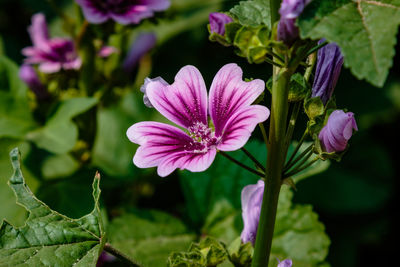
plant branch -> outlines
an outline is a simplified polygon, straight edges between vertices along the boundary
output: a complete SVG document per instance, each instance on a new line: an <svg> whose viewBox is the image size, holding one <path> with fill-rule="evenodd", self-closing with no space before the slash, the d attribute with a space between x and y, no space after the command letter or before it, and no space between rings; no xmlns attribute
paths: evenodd
<svg viewBox="0 0 400 267"><path fill-rule="evenodd" d="M287 162L286 165L287 167L290 163L291 165L292 160L293 160L297 153L304 141L307 135L308 131L306 130L303 134L303 135L300 140L295 149L292 153L291 156ZM287 168L286 166L285 168Z"/></svg>
<svg viewBox="0 0 400 267"><path fill-rule="evenodd" d="M248 150L243 147L240 149L256 164L264 173L265 171L265 167L251 154Z"/></svg>
<svg viewBox="0 0 400 267"><path fill-rule="evenodd" d="M318 50L328 44L328 41L326 41L312 48L308 51L307 55L310 55Z"/></svg>
<svg viewBox="0 0 400 267"><path fill-rule="evenodd" d="M304 170L312 165L319 160L319 159L318 155L317 157L313 159L313 160L306 164L297 168L286 174L284 174L283 178L287 178L296 174Z"/></svg>
<svg viewBox="0 0 400 267"><path fill-rule="evenodd" d="M136 267L141 267L141 265L133 260L129 257L120 251L111 246L111 244L107 243L106 243L104 247L104 250L109 253L113 255L119 259L123 262L127 264L127 266Z"/></svg>
<svg viewBox="0 0 400 267"><path fill-rule="evenodd" d="M287 171L299 161L311 151L312 153L313 145L312 143L309 147L308 147L299 155L290 162L287 162L287 163L284 168L284 171ZM293 152L292 157L294 154Z"/></svg>
<svg viewBox="0 0 400 267"><path fill-rule="evenodd" d="M265 174L251 168L245 165L239 161L235 159L226 153L222 151L218 151L220 154L233 162L243 168L255 174L260 177L264 177L265 175Z"/></svg>

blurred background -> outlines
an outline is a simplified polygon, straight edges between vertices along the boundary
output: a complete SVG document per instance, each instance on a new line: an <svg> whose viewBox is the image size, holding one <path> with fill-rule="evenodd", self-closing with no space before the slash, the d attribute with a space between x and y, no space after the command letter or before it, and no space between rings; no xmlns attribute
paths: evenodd
<svg viewBox="0 0 400 267"><path fill-rule="evenodd" d="M347 267L356 266L393 266L398 248L399 228L398 213L399 189L399 174L398 156L400 125L400 44L395 47L397 53L388 79L383 88L376 88L353 77L348 69L344 68L335 91L338 106L355 113L359 129L350 141L350 148L340 163L332 162L328 170L300 182L294 195L294 203L311 204L326 228L331 244L327 260L333 266ZM123 97L117 106L104 105L98 115L99 133L94 144L94 155L90 164L76 165L73 161L65 173L50 167L54 161L61 160L63 165L68 164L62 159L53 157L46 151L32 144L23 144L21 151L27 155L24 160L28 185L36 191L37 196L56 210L76 218L92 209L91 184L95 170L99 169L102 175L102 196L109 218L117 216L127 209L152 209L165 211L181 219L189 230L198 233L205 220L198 217L197 210L189 200L191 192L184 179L191 174L178 172L164 179L157 176L153 169L138 170L131 161L136 148L125 138L125 131L132 124L141 120L161 120L154 110L144 107L139 90L140 83L135 80L137 69L132 72L127 97ZM182 10L183 17L200 16L195 24L181 28L166 38L153 49L150 55L151 66L150 77L162 76L167 82L172 82L175 75L182 66L190 64L198 67L209 87L216 72L226 63L237 62L244 71L244 77L268 80L271 70L269 64L251 65L234 54L232 49L208 41L207 20L208 8L219 8L211 11L227 11L239 1L208 2L174 1L176 9L165 15ZM27 29L32 15L38 12L44 12L52 32L57 32L57 15L47 0L0 0L0 54L6 55L20 66L23 60L21 49L31 45ZM0 182L0 200L4 191L9 189L2 183L8 179L11 169L8 159L8 152L16 143L0 139ZM297 126L295 136L298 140L306 124L304 113ZM22 222L5 203L0 201L3 214L14 214L15 222ZM67 9L71 2L67 0L57 0L58 9ZM240 187L234 199L240 199ZM233 203L235 207L240 209L240 203ZM256 131L255 138L261 138Z"/></svg>

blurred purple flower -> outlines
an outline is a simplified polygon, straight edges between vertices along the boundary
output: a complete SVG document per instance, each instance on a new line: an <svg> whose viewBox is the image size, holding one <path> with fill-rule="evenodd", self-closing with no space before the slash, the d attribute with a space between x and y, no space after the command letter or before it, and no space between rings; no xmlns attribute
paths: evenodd
<svg viewBox="0 0 400 267"><path fill-rule="evenodd" d="M292 267L292 261L291 259L287 259L285 260L284 260L281 262L280 263L278 259L278 261L279 263L277 267Z"/></svg>
<svg viewBox="0 0 400 267"><path fill-rule="evenodd" d="M319 137L323 150L329 153L334 152L339 152L345 150L347 144L353 133L353 129L358 131L358 129L354 116L353 112L345 112L341 110L334 110L330 115L327 123L322 129L319 134Z"/></svg>
<svg viewBox="0 0 400 267"><path fill-rule="evenodd" d="M26 64L39 64L39 71L46 73L52 73L60 71L62 69L68 70L69 69L79 69L81 65L81 61L76 52L74 44L71 40L60 38L55 38L49 39L48 31L44 15L41 12L32 16L32 24L28 29L33 45L33 46L24 48L21 53L27 57L24 62Z"/></svg>
<svg viewBox="0 0 400 267"><path fill-rule="evenodd" d="M170 6L170 0L75 0L81 6L85 17L90 23L97 24L103 23L110 19L112 19L121 24L138 24L142 19L152 17L155 11L162 11L166 9Z"/></svg>
<svg viewBox="0 0 400 267"><path fill-rule="evenodd" d="M216 33L220 35L224 35L225 33L225 25L233 21L233 19L227 15L223 13L215 12L209 14L209 18L210 28L211 33Z"/></svg>
<svg viewBox="0 0 400 267"><path fill-rule="evenodd" d="M256 184L248 185L243 188L241 195L242 215L244 226L243 230L241 234L241 239L243 243L251 242L254 245L256 238L259 221L260 213L264 190L264 180L259 180Z"/></svg>
<svg viewBox="0 0 400 267"><path fill-rule="evenodd" d="M295 40L299 35L299 29L295 24L297 17L301 14L305 7L311 0L283 0L280 8L279 12L281 16L278 25L278 31L277 29L278 36L278 40L283 41L286 45L291 46Z"/></svg>
<svg viewBox="0 0 400 267"><path fill-rule="evenodd" d="M19 75L20 79L26 83L29 88L33 91L38 99L41 100L45 99L49 97L49 95L46 89L40 80L35 70L32 66L25 64L20 67L19 71Z"/></svg>
<svg viewBox="0 0 400 267"><path fill-rule="evenodd" d="M143 94L144 92L143 101L146 107L153 108L153 106L150 101L148 97L146 92L147 88L148 85L152 82L159 82L165 86L166 86L170 85L163 79L164 78L158 77L151 79L147 77L146 77L143 84L140 89L140 90Z"/></svg>
<svg viewBox="0 0 400 267"><path fill-rule="evenodd" d="M100 256L97 262L96 267L102 267L105 263L110 262L112 262L116 260L116 257L107 253L103 251Z"/></svg>
<svg viewBox="0 0 400 267"><path fill-rule="evenodd" d="M117 52L118 50L118 49L112 46L105 46L101 47L98 53L98 56L102 58L104 58L108 57L112 54Z"/></svg>
<svg viewBox="0 0 400 267"><path fill-rule="evenodd" d="M330 43L318 50L318 54L316 70L314 82L312 90L312 97L320 97L325 105L331 97L338 80L343 62L343 55L342 55L339 47L334 43ZM322 44L326 39L321 39L318 44Z"/></svg>
<svg viewBox="0 0 400 267"><path fill-rule="evenodd" d="M133 159L134 164L140 168L157 167L158 175L164 177L170 174L177 168L184 169L194 172L200 172L206 170L212 163L216 155L217 149L221 151L234 151L244 146L257 124L266 120L269 115L269 110L264 106L252 104L264 90L265 84L262 80L256 79L249 82L242 81L242 69L235 64L227 64L220 69L214 78L208 95L204 80L198 69L193 66L185 66L176 74L174 84L167 85L160 81L149 82L145 88L148 97L152 105L165 117L187 131L168 124L150 121L140 122L133 125L127 130L127 135L130 141L140 145ZM214 127L209 127L208 114L212 120Z"/></svg>
<svg viewBox="0 0 400 267"><path fill-rule="evenodd" d="M154 33L148 32L146 33L142 33L138 35L138 36L131 46L125 59L122 66L125 71L127 72L131 72L137 65L142 57L154 47L156 43L156 36Z"/></svg>

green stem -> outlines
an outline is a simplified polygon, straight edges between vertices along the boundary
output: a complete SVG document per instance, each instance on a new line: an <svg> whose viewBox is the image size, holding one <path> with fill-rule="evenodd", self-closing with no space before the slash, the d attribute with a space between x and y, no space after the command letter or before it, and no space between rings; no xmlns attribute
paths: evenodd
<svg viewBox="0 0 400 267"><path fill-rule="evenodd" d="M108 242L104 246L104 250L109 253L113 255L119 259L128 266L137 267L141 267L141 265L133 260L129 257L120 251L111 246Z"/></svg>
<svg viewBox="0 0 400 267"><path fill-rule="evenodd" d="M289 122L285 140L286 147L285 151L286 150L287 153L293 134L298 115L301 107L302 102L296 102L294 105ZM285 157L286 159L286 154Z"/></svg>
<svg viewBox="0 0 400 267"><path fill-rule="evenodd" d="M289 166L296 155L298 151L303 143L307 135L308 131L306 130L303 134L303 135L300 140L295 149L292 153L291 156L287 162L286 165L287 166ZM288 167L284 167L286 168Z"/></svg>
<svg viewBox="0 0 400 267"><path fill-rule="evenodd" d="M282 68L283 69L274 68L273 76L272 97L269 138L270 146L268 153L264 192L259 223L252 263L251 267L267 267L268 265L271 248L280 189L282 182L282 173L285 154L285 140L287 120L288 110L288 95L290 78L293 73L294 69ZM279 7L280 1L270 1L277 2Z"/></svg>
<svg viewBox="0 0 400 267"><path fill-rule="evenodd" d="M265 172L265 167L251 154L248 150L243 147L240 149L253 161L256 165L257 166L264 172Z"/></svg>
<svg viewBox="0 0 400 267"><path fill-rule="evenodd" d="M265 174L251 168L245 165L239 161L235 159L226 153L222 151L218 151L219 153L236 164L245 169L257 175L257 176L264 177Z"/></svg>
<svg viewBox="0 0 400 267"><path fill-rule="evenodd" d="M300 167L312 156L313 152L313 146L311 145L298 157L292 162L291 166L285 167L284 169L284 173L288 172L294 166L295 166L294 170L295 170ZM297 166L294 165L298 164L297 165Z"/></svg>
<svg viewBox="0 0 400 267"><path fill-rule="evenodd" d="M312 151L313 145L312 143L310 146L306 148L303 152L291 161L286 164L284 168L284 171L287 171L293 166L306 155L311 151ZM295 155L293 152L292 156Z"/></svg>
<svg viewBox="0 0 400 267"><path fill-rule="evenodd" d="M259 123L259 125L264 141L264 142L266 145L267 152L269 149L269 143L265 128L264 127L263 123Z"/></svg>
<svg viewBox="0 0 400 267"><path fill-rule="evenodd" d="M279 20L280 16L279 14L279 10L281 3L282 0L270 0L270 4L271 22L271 26L273 26L275 22Z"/></svg>
<svg viewBox="0 0 400 267"><path fill-rule="evenodd" d="M309 167L319 160L319 157L314 158L313 160L306 164L297 168L286 174L285 174L283 178L287 178L296 174L300 172Z"/></svg>

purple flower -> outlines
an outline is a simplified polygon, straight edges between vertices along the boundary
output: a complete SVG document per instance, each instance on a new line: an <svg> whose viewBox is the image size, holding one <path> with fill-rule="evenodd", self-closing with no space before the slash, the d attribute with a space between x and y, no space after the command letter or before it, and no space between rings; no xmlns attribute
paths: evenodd
<svg viewBox="0 0 400 267"><path fill-rule="evenodd" d="M24 62L26 64L39 64L39 70L45 73L52 73L60 71L62 69L79 69L81 65L81 61L76 52L74 44L71 40L60 38L49 39L47 27L44 15L40 13L34 15L32 18L32 24L28 29L33 45L33 46L24 48L22 51L23 55L27 56Z"/></svg>
<svg viewBox="0 0 400 267"><path fill-rule="evenodd" d="M320 97L324 104L326 104L332 95L340 74L341 68L343 64L343 55L342 55L339 47L334 43L330 43L319 49L318 54L316 70L314 82L312 90L312 97ZM325 42L325 39L320 39L319 44Z"/></svg>
<svg viewBox="0 0 400 267"><path fill-rule="evenodd" d="M334 152L338 152L342 151L346 148L348 140L350 139L353 133L353 129L358 131L358 129L354 116L353 112L345 112L341 110L334 110L330 115L327 123L322 129L319 134L319 137L323 150L329 153Z"/></svg>
<svg viewBox="0 0 400 267"><path fill-rule="evenodd" d="M242 211L242 215L244 226L243 230L241 234L241 239L243 243L251 242L254 245L256 238L260 215L264 189L264 180L259 180L257 184L245 186L242 191L241 196Z"/></svg>
<svg viewBox="0 0 400 267"><path fill-rule="evenodd" d="M286 45L291 46L295 40L299 35L299 29L295 24L297 17L301 14L305 7L311 0L283 0L280 8L279 12L281 16L278 25L278 31L277 29L278 36L278 40L283 41Z"/></svg>
<svg viewBox="0 0 400 267"><path fill-rule="evenodd" d="M39 100L41 100L45 99L49 97L48 93L46 89L40 80L35 70L32 66L28 65L25 64L20 67L19 71L19 75L20 79L26 83L29 88L33 91Z"/></svg>
<svg viewBox="0 0 400 267"><path fill-rule="evenodd" d="M280 263L278 259L278 261L279 263L277 267L292 267L292 261L291 259L287 259L285 260L284 260L281 262Z"/></svg>
<svg viewBox="0 0 400 267"><path fill-rule="evenodd" d="M85 17L90 23L97 24L103 23L110 19L112 19L121 24L137 24L144 18L152 17L155 11L162 11L166 9L170 6L170 0L75 0L81 6Z"/></svg>
<svg viewBox="0 0 400 267"><path fill-rule="evenodd" d="M101 267L106 263L112 262L116 260L116 257L107 253L103 251L98 259L96 266L97 267Z"/></svg>
<svg viewBox="0 0 400 267"><path fill-rule="evenodd" d="M131 72L137 65L141 58L155 46L156 42L156 37L154 33L148 33L142 33L138 35L138 36L134 42L131 46L125 59L122 66L125 71L127 72Z"/></svg>
<svg viewBox="0 0 400 267"><path fill-rule="evenodd" d="M98 52L98 56L102 58L104 58L108 57L114 53L115 53L119 50L118 49L112 46L102 46Z"/></svg>
<svg viewBox="0 0 400 267"><path fill-rule="evenodd" d="M213 80L208 97L204 80L198 69L193 66L185 66L176 74L174 84L167 85L159 81L153 81L147 84L146 93L151 104L165 117L179 126L185 128L186 132L174 126L163 123L147 121L134 124L127 131L127 135L130 141L140 145L133 159L134 164L141 168L157 167L158 175L164 177L173 172L176 168L185 169L194 172L198 172L206 170L214 160L217 150L226 151L234 151L244 146L257 124L266 120L269 115L269 111L266 107L259 105L251 105L264 90L266 84L261 80L257 79L250 82L243 82L241 68L235 64L227 64L220 69ZM213 126L209 126L208 113L211 119Z"/></svg>
<svg viewBox="0 0 400 267"><path fill-rule="evenodd" d="M140 89L140 90L143 94L144 92L143 101L146 107L153 108L153 106L150 101L148 97L146 92L147 88L148 85L153 82L159 82L165 86L167 86L169 85L163 78L159 77L153 78L155 79L151 79L147 77L146 77L143 84Z"/></svg>
<svg viewBox="0 0 400 267"><path fill-rule="evenodd" d="M215 13L210 13L209 16L210 29L211 33L216 33L220 35L224 35L225 33L225 25L232 22L233 20L232 18L225 14L224 13L214 12Z"/></svg>

